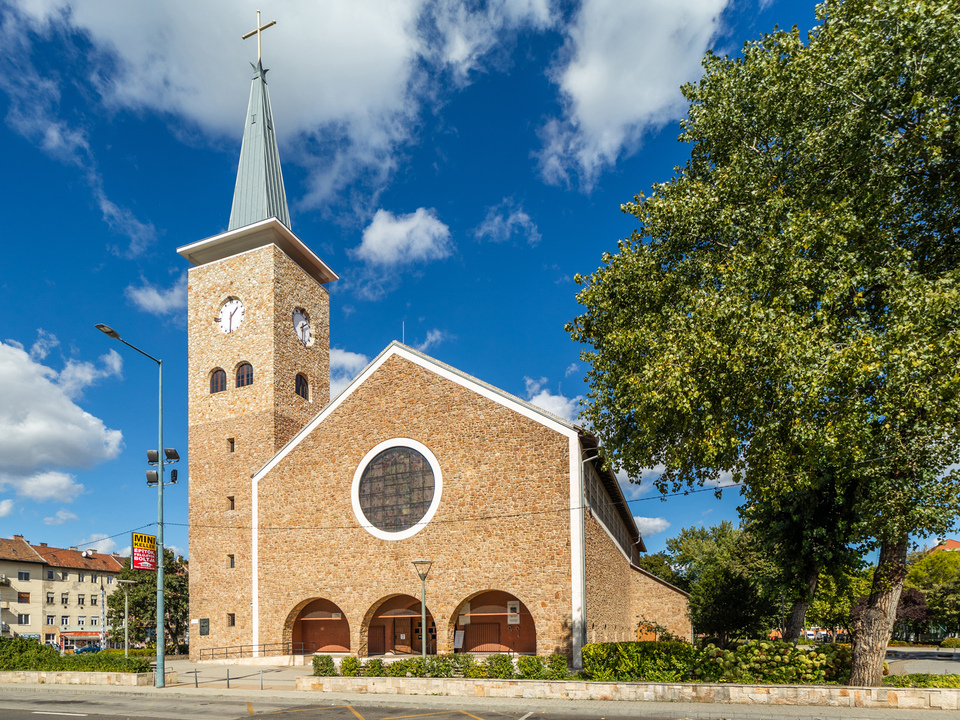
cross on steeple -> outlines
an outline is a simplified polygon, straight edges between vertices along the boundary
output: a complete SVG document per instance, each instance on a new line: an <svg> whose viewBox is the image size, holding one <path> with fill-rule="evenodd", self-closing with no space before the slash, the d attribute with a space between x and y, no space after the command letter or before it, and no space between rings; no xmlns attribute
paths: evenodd
<svg viewBox="0 0 960 720"><path fill-rule="evenodd" d="M276 21L271 21L265 25L261 25L261 11L257 9L257 25L256 29L247 33L242 36L242 39L247 39L255 35L257 36L258 60L258 65L261 63L261 32L276 24Z"/></svg>

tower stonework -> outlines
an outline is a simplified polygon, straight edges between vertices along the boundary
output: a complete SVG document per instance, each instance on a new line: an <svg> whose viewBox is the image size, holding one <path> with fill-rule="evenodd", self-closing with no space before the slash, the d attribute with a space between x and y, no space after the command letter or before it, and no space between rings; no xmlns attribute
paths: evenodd
<svg viewBox="0 0 960 720"><path fill-rule="evenodd" d="M191 602L191 654L200 657L201 651L250 643L252 554L250 543L252 518L251 477L329 401L329 294L321 283L334 278L319 272L316 262L305 269L278 246L293 233L270 220L181 249L181 253L197 265L189 270L188 293L190 598ZM294 320L309 321L310 339L306 344ZM238 378L238 370L247 363L252 369L252 382L242 385L249 377ZM224 307L234 308L233 326L224 324ZM297 377L306 378L306 398L297 393ZM216 246L215 259L205 262L204 247ZM212 377L222 370L227 382L218 386ZM201 634L201 620L208 634Z"/></svg>

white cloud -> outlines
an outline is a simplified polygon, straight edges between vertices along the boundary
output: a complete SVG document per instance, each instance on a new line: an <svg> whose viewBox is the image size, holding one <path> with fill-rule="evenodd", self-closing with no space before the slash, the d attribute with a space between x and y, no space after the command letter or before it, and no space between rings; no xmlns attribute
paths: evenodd
<svg viewBox="0 0 960 720"><path fill-rule="evenodd" d="M90 549L94 550L98 553L107 554L112 553L117 547L117 543L105 534L101 533L93 533L88 538L80 540L76 545L80 550L86 550Z"/></svg>
<svg viewBox="0 0 960 720"><path fill-rule="evenodd" d="M182 273L175 283L166 289L142 280L140 287L128 286L125 290L125 295L140 309L155 315L165 315L185 311L187 306L187 273Z"/></svg>
<svg viewBox="0 0 960 720"><path fill-rule="evenodd" d="M46 517L43 522L47 525L61 525L70 521L77 520L78 516L66 510L60 510L52 517Z"/></svg>
<svg viewBox="0 0 960 720"><path fill-rule="evenodd" d="M111 348L106 354L99 356L100 366L84 361L68 360L63 370L58 375L58 385L67 397L74 399L80 396L85 388L102 379L113 376L119 376L122 372L122 356Z"/></svg>
<svg viewBox="0 0 960 720"><path fill-rule="evenodd" d="M522 205L516 204L512 198L505 198L501 203L488 209L486 216L482 223L475 229L474 234L477 239L487 239L494 242L503 242L509 240L516 235L521 235L531 247L540 243L541 236L536 225L528 214L523 210Z"/></svg>
<svg viewBox="0 0 960 720"><path fill-rule="evenodd" d="M119 363L110 353L100 358L101 367L70 360L59 375L54 369L34 361L23 349L0 342L0 488L12 487L18 495L39 501L50 500L70 501L84 489L68 471L75 469L84 469L117 456L122 446L122 432L106 428L102 421L86 412L72 401L70 393L79 393L88 382L119 372Z"/></svg>
<svg viewBox="0 0 960 720"><path fill-rule="evenodd" d="M42 329L38 329L38 337L30 350L30 357L34 360L44 360L52 350L61 344L55 335Z"/></svg>
<svg viewBox="0 0 960 720"><path fill-rule="evenodd" d="M579 370L579 365L576 363L571 363L566 369L565 373L565 377L568 377L578 372Z"/></svg>
<svg viewBox="0 0 960 720"><path fill-rule="evenodd" d="M682 115L686 105L679 89L682 84L701 76L700 60L720 26L720 15L730 0L654 0L626 3L616 0L583 0L579 11L567 31L567 41L562 61L554 68L553 77L564 103L564 117L549 119L539 131L543 147L539 155L541 173L548 183L569 183L571 173L578 174L582 188L589 190L604 169L615 164L619 157L635 152L645 131L658 128Z"/></svg>
<svg viewBox="0 0 960 720"><path fill-rule="evenodd" d="M669 528L671 524L665 518L659 517L655 518L651 517L634 516L634 520L640 532L641 537L649 537L663 532Z"/></svg>
<svg viewBox="0 0 960 720"><path fill-rule="evenodd" d="M424 341L413 346L418 350L422 352L426 352L431 348L449 339L452 336L441 330L437 329L433 329L428 331L426 338Z"/></svg>
<svg viewBox="0 0 960 720"><path fill-rule="evenodd" d="M525 376L526 394L530 403L570 422L576 422L579 411L579 403L583 396L577 396L573 398L568 398L560 394L553 394L549 389L542 386L547 382L547 378L533 379Z"/></svg>
<svg viewBox="0 0 960 720"><path fill-rule="evenodd" d="M14 508L13 500L9 499L4 500L0 501L0 517L5 517L11 514Z"/></svg>
<svg viewBox="0 0 960 720"><path fill-rule="evenodd" d="M330 394L332 398L339 394L370 361L365 355L333 347L330 351L329 359L330 365Z"/></svg>
<svg viewBox="0 0 960 720"><path fill-rule="evenodd" d="M649 494L655 490L654 482L665 469L662 465L654 468L644 469L639 479L639 482L632 481L624 470L617 471L616 476L626 500L630 501L638 499Z"/></svg>
<svg viewBox="0 0 960 720"><path fill-rule="evenodd" d="M363 232L361 244L351 252L355 257L371 265L383 267L400 266L446 258L453 252L449 227L436 217L435 211L419 207L414 213L397 216L386 210L378 210L370 224Z"/></svg>

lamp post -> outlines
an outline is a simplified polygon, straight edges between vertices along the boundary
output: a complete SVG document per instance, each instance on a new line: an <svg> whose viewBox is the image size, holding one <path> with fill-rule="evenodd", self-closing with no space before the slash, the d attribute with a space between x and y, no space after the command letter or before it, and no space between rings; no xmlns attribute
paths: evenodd
<svg viewBox="0 0 960 720"><path fill-rule="evenodd" d="M426 659L427 633L426 611L425 596L425 582L433 561L418 560L412 562L420 579L422 584L421 603L421 641L422 657Z"/></svg>
<svg viewBox="0 0 960 720"><path fill-rule="evenodd" d="M118 579L117 581L124 593L125 604L124 607L124 640L125 658L129 658L129 625L128 621L129 609L129 590L128 585L136 584L136 581L132 580Z"/></svg>
<svg viewBox="0 0 960 720"><path fill-rule="evenodd" d="M163 473L165 462L159 458L159 452L163 450L163 391L162 360L154 357L121 338L118 332L106 324L96 324L96 328L111 338L117 340L158 364L159 377L158 424L158 466L159 474L157 484L158 488L157 573L157 591L156 612L157 618L156 641L156 687L161 688L165 686L165 674L164 659L165 647L163 623L164 617L164 600L163 593L164 583L163 560Z"/></svg>

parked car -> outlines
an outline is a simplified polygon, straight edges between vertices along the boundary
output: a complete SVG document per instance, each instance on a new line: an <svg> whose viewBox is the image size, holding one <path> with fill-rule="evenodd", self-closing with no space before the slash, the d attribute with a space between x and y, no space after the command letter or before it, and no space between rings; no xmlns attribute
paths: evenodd
<svg viewBox="0 0 960 720"><path fill-rule="evenodd" d="M99 652L101 648L96 645L89 645L75 650L75 654L86 653L94 653Z"/></svg>

